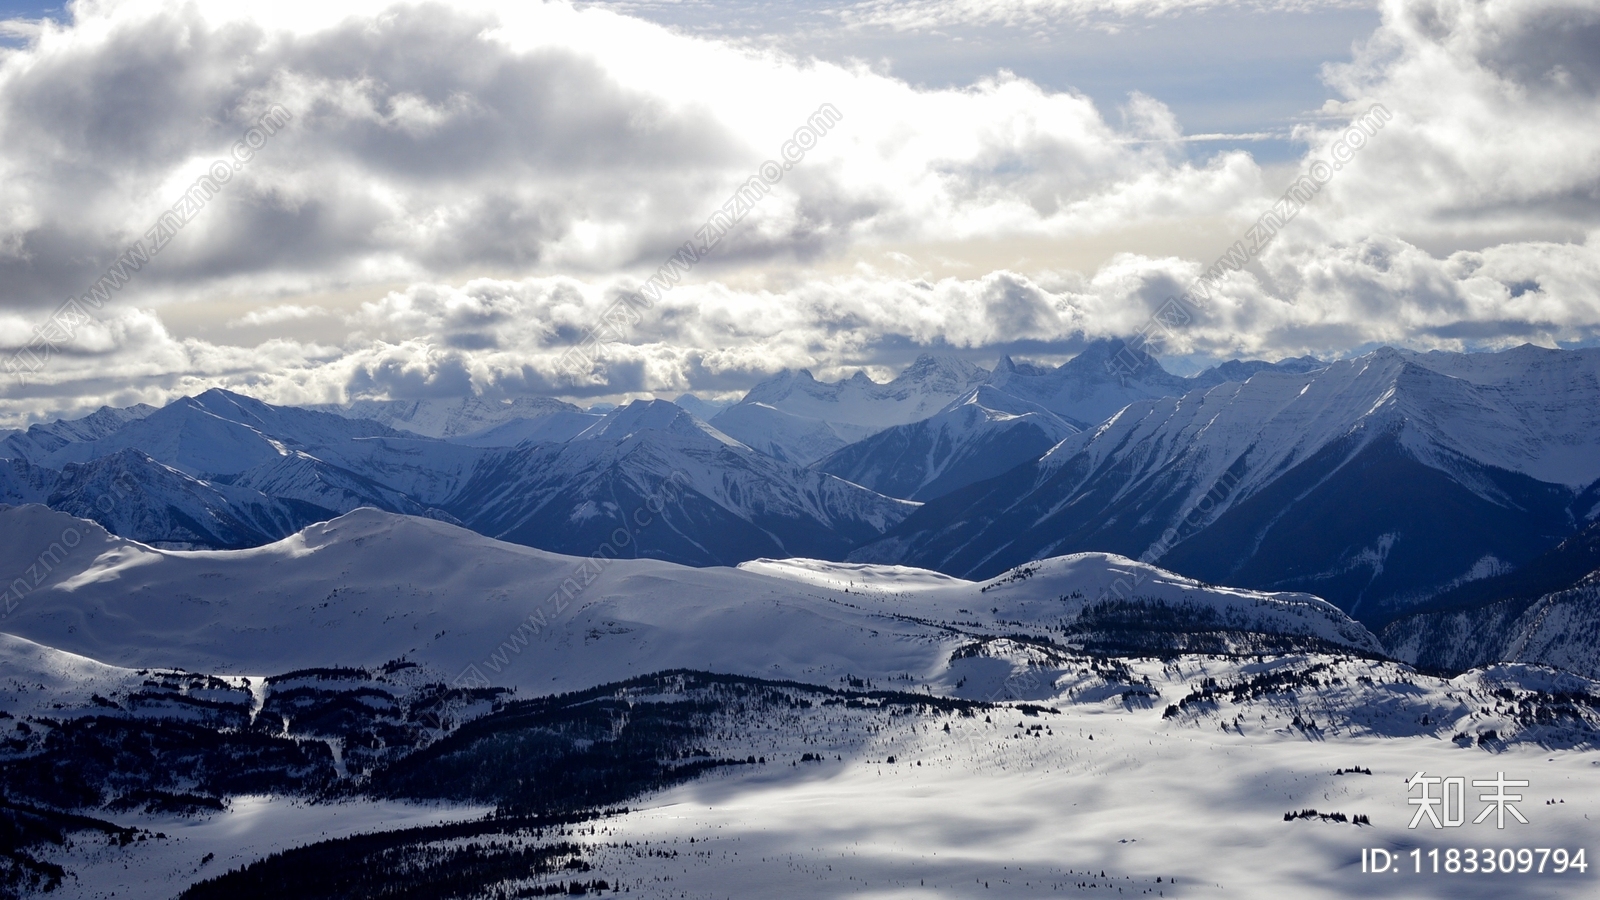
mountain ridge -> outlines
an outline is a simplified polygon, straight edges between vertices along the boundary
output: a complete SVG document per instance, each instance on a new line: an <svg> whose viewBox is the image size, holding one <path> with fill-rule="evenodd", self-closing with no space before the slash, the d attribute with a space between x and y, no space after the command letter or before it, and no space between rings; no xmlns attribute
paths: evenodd
<svg viewBox="0 0 1600 900"><path fill-rule="evenodd" d="M1440 589L1492 556L1507 566L1525 563L1569 534L1575 483L1585 483L1600 466L1600 453L1583 459L1572 450L1600 444L1600 421L1582 386L1554 405L1532 402L1544 388L1512 378L1519 358L1463 365L1454 357L1427 356L1437 368L1474 369L1476 383L1426 366L1421 355L1385 348L1305 373L1263 369L1245 381L1132 403L1098 427L1067 438L1036 462L932 501L876 543L852 553L853 560L908 563L964 575L985 575L1038 556L1094 547L1143 558L1213 581L1263 588L1314 590L1350 609L1365 603L1375 622ZM1297 522L1342 523L1357 500L1375 514L1348 522L1339 540L1293 531ZM1564 374L1595 372L1600 353L1573 353L1553 359ZM1427 502L1380 511L1408 491ZM1496 523L1508 510L1519 517L1512 526ZM1452 510L1428 518L1427 503ZM1372 596L1367 587L1384 577L1389 581ZM1562 477L1563 483L1540 482L1534 475ZM1484 434L1475 447L1460 442Z"/></svg>

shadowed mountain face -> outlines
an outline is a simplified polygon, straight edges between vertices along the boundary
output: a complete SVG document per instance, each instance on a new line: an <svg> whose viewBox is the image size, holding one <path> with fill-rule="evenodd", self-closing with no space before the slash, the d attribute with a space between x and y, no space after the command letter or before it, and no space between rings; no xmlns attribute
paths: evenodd
<svg viewBox="0 0 1600 900"><path fill-rule="evenodd" d="M584 433L566 443L522 447L487 456L449 505L473 529L504 540L584 556L604 546L625 557L644 556L695 565L728 565L763 556L813 556L836 559L858 544L874 538L915 509L915 504L892 499L827 474L806 470L757 453L665 401L637 401L610 413Z"/></svg>
<svg viewBox="0 0 1600 900"><path fill-rule="evenodd" d="M984 577L1032 558L1094 548L1145 558L1205 580L1265 589L1310 591L1326 597L1366 622L1380 624L1444 592L1529 562L1566 537L1587 512L1582 488L1592 483L1599 461L1600 417L1593 409L1600 354L1522 349L1484 359L1385 350L1310 373L1260 371L1248 381L1130 405L1098 428L1067 439L1042 459L930 502L879 541L853 553L852 559L917 565L970 577Z"/></svg>
<svg viewBox="0 0 1600 900"><path fill-rule="evenodd" d="M1600 658L1594 650L1600 642L1600 569L1571 587L1532 599L1512 597L1473 608L1426 612L1397 619L1384 628L1382 638L1390 653L1423 668L1454 673L1499 662L1529 663L1563 669L1593 678L1600 677Z"/></svg>
<svg viewBox="0 0 1600 900"><path fill-rule="evenodd" d="M716 428L768 456L799 465L808 465L837 450L889 427L923 420L988 377L989 372L953 357L922 356L892 381L880 385L859 371L849 379L831 383L818 382L808 370L782 372L753 387L740 402L720 412L711 422Z"/></svg>
<svg viewBox="0 0 1600 900"><path fill-rule="evenodd" d="M812 467L890 496L922 501L933 499L1036 459L1061 440L1079 431L1076 427L1045 409L984 384L964 395L927 420L892 427L833 453Z"/></svg>
<svg viewBox="0 0 1600 900"><path fill-rule="evenodd" d="M881 533L916 507L825 474L801 469L754 452L665 401L635 403L602 417L534 404L537 417L514 419L450 442L399 432L375 422L268 404L216 389L145 415L127 415L96 428L70 423L9 443L39 452L0 465L0 503L42 502L92 519L121 535L167 548L231 548L257 546L360 507L467 523L487 534L546 549L586 556L608 546L613 554L661 558L699 565L724 565L762 556L814 555L837 558ZM77 434L83 440L58 439L58 433Z"/></svg>
<svg viewBox="0 0 1600 900"><path fill-rule="evenodd" d="M962 394L934 415L912 423L894 425L827 455L812 466L888 495L921 501L931 500L1036 459L1064 439L1102 421L1136 401L1175 396L1231 381L1243 381L1261 371L1306 373L1324 366L1310 357L1273 363L1232 361L1186 379L1167 372L1153 356L1128 348L1118 339L1091 342L1077 357L1054 369L1016 363L1005 356L983 384Z"/></svg>
<svg viewBox="0 0 1600 900"><path fill-rule="evenodd" d="M1579 532L1526 564L1503 574L1469 582L1430 599L1423 609L1388 623L1381 634L1386 647L1398 657L1422 667L1455 672L1496 662L1527 662L1559 667L1592 677L1600 676L1600 657L1594 650L1600 640L1600 520L1595 520Z"/></svg>

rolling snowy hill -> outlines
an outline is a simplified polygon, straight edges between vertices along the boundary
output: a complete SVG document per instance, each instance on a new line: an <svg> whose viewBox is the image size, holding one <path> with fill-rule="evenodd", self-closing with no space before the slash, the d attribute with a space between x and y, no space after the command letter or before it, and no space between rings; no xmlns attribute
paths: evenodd
<svg viewBox="0 0 1600 900"><path fill-rule="evenodd" d="M40 506L0 508L0 570L26 572L43 556L53 561L46 578L26 593L2 622L5 632L108 663L246 674L335 665L375 666L403 655L451 679L473 664L499 685L543 690L575 688L664 669L689 667L827 683L849 674L883 680L910 672L915 684L952 685L968 663L950 654L975 640L1028 634L1083 635L1110 622L1098 598L1119 579L1140 585L1129 600L1207 622L1219 641L1282 638L1363 653L1377 652L1376 638L1327 603L1305 595L1271 595L1207 586L1122 558L1091 554L1031 566L981 585L937 575L808 561L751 563L741 569L684 567L661 561L563 556L492 540L447 523L362 509L269 545L248 550L179 552L158 550L112 536L95 525ZM1023 647L998 677L1032 666ZM1152 626L1156 639L1172 630Z"/></svg>

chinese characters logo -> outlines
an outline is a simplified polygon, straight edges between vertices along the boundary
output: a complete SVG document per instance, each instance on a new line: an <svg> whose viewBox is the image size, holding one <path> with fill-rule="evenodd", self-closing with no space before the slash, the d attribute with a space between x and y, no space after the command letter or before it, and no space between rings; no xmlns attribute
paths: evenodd
<svg viewBox="0 0 1600 900"><path fill-rule="evenodd" d="M1408 790L1418 795L1408 798L1408 804L1418 807L1407 827L1415 830L1425 817L1433 828L1458 827L1465 823L1466 809L1466 779L1459 776L1430 776L1420 770L1407 780ZM1471 781L1474 788L1494 790L1479 794L1478 800L1486 805L1472 822L1478 825L1494 814L1497 828L1504 829L1507 814L1523 824L1529 823L1514 804L1523 801L1523 795L1507 793L1506 787L1529 787L1530 781L1506 779L1504 772L1499 772L1496 779L1481 779Z"/></svg>

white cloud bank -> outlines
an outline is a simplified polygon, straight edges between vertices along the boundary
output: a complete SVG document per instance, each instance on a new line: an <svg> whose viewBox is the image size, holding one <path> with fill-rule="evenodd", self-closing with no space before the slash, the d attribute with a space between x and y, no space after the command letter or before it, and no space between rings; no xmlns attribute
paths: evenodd
<svg viewBox="0 0 1600 900"><path fill-rule="evenodd" d="M1297 12L1334 8L1365 8L1377 5L1369 0L866 0L840 10L841 18L858 27L879 27L902 31L929 31L977 27L993 27L1039 29L1075 23L1096 22L1105 23L1119 20L1159 17L1216 10L1285 11Z"/></svg>
<svg viewBox="0 0 1600 900"><path fill-rule="evenodd" d="M558 4L178 3L78 3L73 24L32 26L24 46L0 54L0 348L19 348L62 299L80 294L269 106L280 103L295 117L119 295L29 382L0 388L13 417L108 402L151 401L221 383L287 402L338 399L354 391L403 396L471 391L586 395L735 389L782 365L872 366L920 345L990 353L1126 332L1213 261L1202 252L1154 251L1146 240L1079 272L1055 259L1016 260L986 275L943 264L951 248L1113 244L1127 235L1190 235L1190 246L1219 251L1272 203L1276 178L1236 151L1194 165L1175 147L1181 128L1161 103L1139 95L1109 117L1084 98L1002 76L964 90L920 90L874 72L745 51L607 12ZM1215 313L1183 333L1174 350L1213 355L1338 354L1376 341L1438 347L1595 340L1600 325L1600 8L1544 1L1388 0L1382 27L1354 58L1328 70L1348 102L1325 109L1327 130L1303 135L1320 154L1340 125L1379 101L1395 116L1249 270L1230 275ZM573 379L555 361L612 302L680 244L823 102L845 117L726 238L715 256L602 355L593 377ZM235 327L185 333L174 317L210 308ZM355 287L410 284L337 309L326 297Z"/></svg>

